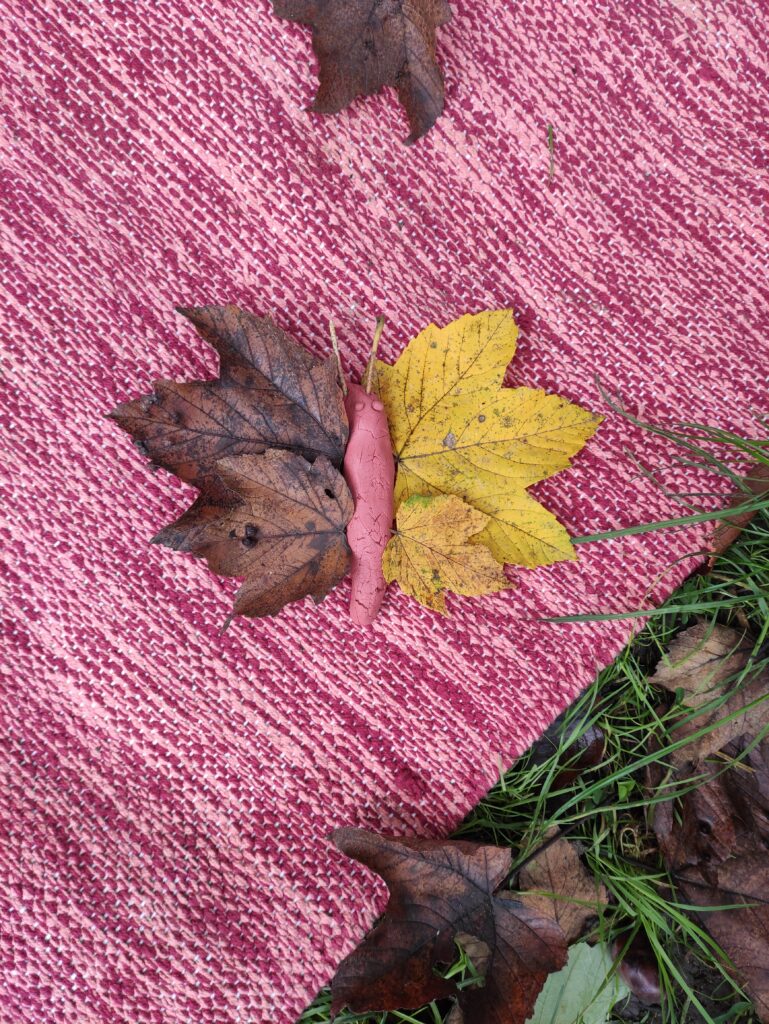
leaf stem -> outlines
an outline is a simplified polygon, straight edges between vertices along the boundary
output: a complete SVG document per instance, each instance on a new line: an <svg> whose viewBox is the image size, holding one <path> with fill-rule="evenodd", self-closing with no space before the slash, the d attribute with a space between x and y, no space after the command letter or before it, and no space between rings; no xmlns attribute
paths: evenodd
<svg viewBox="0 0 769 1024"><path fill-rule="evenodd" d="M377 353L379 344L385 323L385 318L381 315L377 320L369 359L365 369L362 384L367 393L371 393L371 388L373 372L375 366Z"/></svg>
<svg viewBox="0 0 769 1024"><path fill-rule="evenodd" d="M331 337L332 348L337 361L339 382L345 396L348 390L344 375L339 347L334 323L332 319L329 319L329 329Z"/></svg>

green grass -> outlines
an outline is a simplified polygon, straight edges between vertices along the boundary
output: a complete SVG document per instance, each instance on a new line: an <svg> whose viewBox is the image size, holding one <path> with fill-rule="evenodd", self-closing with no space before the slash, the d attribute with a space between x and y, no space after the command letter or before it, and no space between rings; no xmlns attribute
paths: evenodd
<svg viewBox="0 0 769 1024"><path fill-rule="evenodd" d="M664 995L660 1019L678 1024L697 1019L710 1024L754 1024L757 1020L741 989L728 976L724 956L703 928L671 894L675 888L660 859L650 822L655 803L681 793L669 784L650 796L644 782L647 768L690 740L676 741L672 726L681 710L650 683L649 677L677 632L699 620L745 629L755 641L751 660L741 676L769 663L769 494L758 499L748 494L745 500L757 513L736 544L720 557L711 572L694 572L661 607L650 610L561 616L559 630L567 622L648 616L647 625L532 749L522 756L459 826L454 837L512 847L517 867L534 853L553 824L581 846L584 864L607 888L612 899L596 925L599 938L626 946L637 932L645 933L656 957ZM646 427L671 442L672 456L687 468L705 469L740 488L738 470L750 463L769 463L769 440L750 440L716 429L686 424L675 430ZM717 517L701 505L724 493L724 481L714 482L714 491L673 495L688 511L677 520L580 538L582 544L655 528L672 528ZM410 1013L340 1014L338 1024L442 1024L452 1006L432 1004ZM579 757L578 747L597 730L606 738L601 764L565 775ZM710 974L709 988L717 974L721 979L719 1001L694 989L682 967L685 954L688 967L699 961ZM300 1019L300 1024L326 1024L330 1020L328 992L322 992ZM457 964L458 978L467 976L467 964ZM661 1020L650 1010L649 1020Z"/></svg>

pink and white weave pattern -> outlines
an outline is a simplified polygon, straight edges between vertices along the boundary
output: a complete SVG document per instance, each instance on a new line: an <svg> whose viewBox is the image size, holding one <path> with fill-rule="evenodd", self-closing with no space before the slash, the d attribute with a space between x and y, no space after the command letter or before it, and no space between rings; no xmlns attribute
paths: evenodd
<svg viewBox="0 0 769 1024"><path fill-rule="evenodd" d="M296 605L271 622L242 622L220 635L235 584L210 577L203 565L145 542L188 503L190 493L166 474L153 472L103 413L162 376L186 379L215 373L214 359L172 306L231 301L267 313L316 353L328 350L325 322L333 314L352 369L361 370L376 314L388 315L382 355L392 359L420 326L486 308L515 306L522 337L511 380L554 390L604 412L594 376L648 418L684 417L750 430L766 404L769 123L766 0L575 0L571 3L454 1L455 15L438 40L447 79L447 112L425 141L405 149L406 123L391 94L372 99L331 120L305 114L315 83L309 31L275 19L265 0L6 0L0 6L4 262L0 275L5 363L3 406L5 640L0 767L0 1020L9 1024L288 1024L362 934L382 897L368 876L331 850L325 836L337 824L430 835L447 831L494 779L498 753L508 763L568 703L627 638L628 624L558 627L538 621L543 614L636 607L660 571L699 543L692 533L669 533L583 547L580 562L519 575L519 589L485 600L455 600L445 621L393 591L372 630L355 629L346 617L346 584L319 607ZM661 450L611 415L573 469L535 490L576 534L668 515L673 508L637 471L628 449L654 462ZM655 596L666 594L692 563L667 573ZM549 181L548 124L555 128L554 178Z"/></svg>

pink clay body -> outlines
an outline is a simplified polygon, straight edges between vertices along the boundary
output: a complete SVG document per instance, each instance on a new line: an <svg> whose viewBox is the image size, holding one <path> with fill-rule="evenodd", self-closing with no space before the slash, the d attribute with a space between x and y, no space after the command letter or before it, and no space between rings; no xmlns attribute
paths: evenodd
<svg viewBox="0 0 769 1024"><path fill-rule="evenodd" d="M361 385L351 383L344 401L349 423L349 438L344 459L344 475L354 498L355 510L346 532L352 555L351 564L352 589L350 603L350 617L359 625L370 625L378 613L386 588L382 567L382 556L391 534L393 507L395 469L388 424L383 404L375 393L368 393Z"/></svg>

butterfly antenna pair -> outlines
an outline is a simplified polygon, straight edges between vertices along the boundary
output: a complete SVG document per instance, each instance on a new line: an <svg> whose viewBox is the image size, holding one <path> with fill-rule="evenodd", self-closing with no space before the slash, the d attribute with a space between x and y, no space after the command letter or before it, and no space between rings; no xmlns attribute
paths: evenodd
<svg viewBox="0 0 769 1024"><path fill-rule="evenodd" d="M361 383L367 393L371 393L372 380L375 367L378 348L385 323L385 318L381 315L377 320L370 353ZM348 390L344 375L338 341L333 320L329 320L329 325L332 347L337 362L339 379L344 395Z"/></svg>

